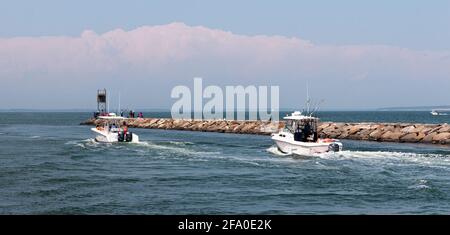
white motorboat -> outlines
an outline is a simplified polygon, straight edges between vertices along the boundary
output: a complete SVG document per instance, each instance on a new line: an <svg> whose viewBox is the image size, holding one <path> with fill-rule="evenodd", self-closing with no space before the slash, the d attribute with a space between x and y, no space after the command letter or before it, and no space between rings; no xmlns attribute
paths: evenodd
<svg viewBox="0 0 450 235"><path fill-rule="evenodd" d="M104 120L103 125L95 127L90 129L97 134L94 141L105 143L127 142L130 143L139 143L139 136L132 132L128 130L128 128L125 124L127 118L119 116L112 115L108 116L100 116L97 118Z"/></svg>
<svg viewBox="0 0 450 235"><path fill-rule="evenodd" d="M450 110L448 109L443 109L439 110L435 109L437 110L433 110L430 112L433 116L444 115L449 115L449 113L448 113Z"/></svg>
<svg viewBox="0 0 450 235"><path fill-rule="evenodd" d="M272 134L272 138L281 152L289 154L293 154L307 156L320 153L342 151L343 145L339 140L333 139L319 139L318 137L317 128L319 119L315 117L302 115L302 112L296 111L289 116L283 117L286 121L285 127L276 134Z"/></svg>

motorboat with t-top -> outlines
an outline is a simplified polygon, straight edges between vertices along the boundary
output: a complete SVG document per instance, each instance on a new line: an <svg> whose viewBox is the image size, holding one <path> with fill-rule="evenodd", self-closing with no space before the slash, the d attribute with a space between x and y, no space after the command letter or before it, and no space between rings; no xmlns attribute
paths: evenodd
<svg viewBox="0 0 450 235"><path fill-rule="evenodd" d="M444 115L449 115L450 111L449 109L434 109L430 112L433 116Z"/></svg>
<svg viewBox="0 0 450 235"><path fill-rule="evenodd" d="M118 142L133 143L139 143L139 136L132 132L128 130L126 123L127 118L119 116L113 115L106 116L99 116L96 118L103 120L102 125L98 125L97 127L90 129L97 134L94 141L105 143L114 143Z"/></svg>
<svg viewBox="0 0 450 235"><path fill-rule="evenodd" d="M293 154L307 156L321 153L342 151L343 145L339 140L333 139L319 139L317 130L319 118L308 115L302 115L300 111L296 111L291 114L283 118L286 120L285 127L277 133L272 134L272 138L281 152L288 154Z"/></svg>

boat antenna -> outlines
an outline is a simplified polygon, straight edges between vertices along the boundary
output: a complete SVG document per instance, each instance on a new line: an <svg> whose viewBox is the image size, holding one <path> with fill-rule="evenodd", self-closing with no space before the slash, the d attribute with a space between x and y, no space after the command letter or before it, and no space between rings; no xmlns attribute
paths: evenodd
<svg viewBox="0 0 450 235"><path fill-rule="evenodd" d="M119 97L118 108L118 112L116 113L120 114L121 112L120 107L121 109L120 105L121 107L121 95L119 90Z"/></svg>
<svg viewBox="0 0 450 235"><path fill-rule="evenodd" d="M107 108L106 112L109 113L109 102L110 100L108 95L107 98L107 106L106 110Z"/></svg>
<svg viewBox="0 0 450 235"><path fill-rule="evenodd" d="M320 105L325 101L323 99L321 100L320 101L316 103L314 110L311 112L311 116L316 112L318 111L320 107L318 106Z"/></svg>
<svg viewBox="0 0 450 235"><path fill-rule="evenodd" d="M309 85L307 80L306 85L307 95L306 99L307 97L306 102L307 114L311 113L310 112L310 103L311 101L309 95Z"/></svg>

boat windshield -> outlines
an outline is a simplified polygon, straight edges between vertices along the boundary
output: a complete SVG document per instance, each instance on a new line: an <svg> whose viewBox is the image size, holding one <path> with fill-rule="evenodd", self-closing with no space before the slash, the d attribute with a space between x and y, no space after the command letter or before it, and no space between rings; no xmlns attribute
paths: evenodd
<svg viewBox="0 0 450 235"><path fill-rule="evenodd" d="M293 124L294 124L293 120L287 120L285 125L285 129L289 132L293 133L294 129Z"/></svg>
<svg viewBox="0 0 450 235"><path fill-rule="evenodd" d="M124 120L114 119L110 119L106 121L101 125L97 126L97 128L98 130L107 131L115 133L118 132L123 131L123 126L126 126L126 123L122 121Z"/></svg>
<svg viewBox="0 0 450 235"><path fill-rule="evenodd" d="M318 120L316 119L300 119L298 120L287 120L286 123L285 130L293 134L296 141L309 142L316 142L318 138L317 131L318 124Z"/></svg>
<svg viewBox="0 0 450 235"><path fill-rule="evenodd" d="M312 130L316 130L318 125L318 123L317 119L303 119L299 120L287 120L285 126L285 130L286 128L289 132L293 133L298 130L301 129L307 128L311 128Z"/></svg>

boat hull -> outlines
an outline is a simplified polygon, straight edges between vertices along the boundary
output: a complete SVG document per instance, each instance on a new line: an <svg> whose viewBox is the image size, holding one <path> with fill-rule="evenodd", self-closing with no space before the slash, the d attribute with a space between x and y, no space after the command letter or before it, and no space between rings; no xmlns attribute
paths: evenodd
<svg viewBox="0 0 450 235"><path fill-rule="evenodd" d="M342 144L338 141L334 140L329 142L304 142L296 141L289 139L285 137L280 137L279 135L275 135L271 138L276 144L279 150L284 153L290 154L303 155L307 156L317 154L333 151L342 151ZM329 146L332 145L338 146L337 149Z"/></svg>
<svg viewBox="0 0 450 235"><path fill-rule="evenodd" d="M112 132L102 131L95 128L90 129L98 135L95 137L95 141L97 142L104 143L139 143L139 136L133 133L132 134L132 140L127 142L128 141L119 141L117 132Z"/></svg>

